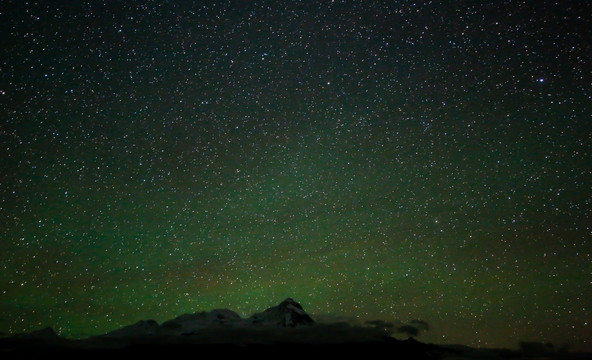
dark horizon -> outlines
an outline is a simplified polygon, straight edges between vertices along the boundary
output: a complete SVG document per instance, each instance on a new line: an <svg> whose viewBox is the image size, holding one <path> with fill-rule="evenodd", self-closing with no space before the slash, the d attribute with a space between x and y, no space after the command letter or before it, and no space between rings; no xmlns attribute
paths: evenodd
<svg viewBox="0 0 592 360"><path fill-rule="evenodd" d="M228 338L227 332L237 331L234 339L228 345L239 344L241 339L249 344L249 330L253 330L252 345L257 344L267 336L277 342L285 336L283 343L308 344L344 344L382 343L386 337L401 341L417 341L421 344L442 346L442 349L464 350L468 349L502 351L503 356L517 356L522 353L527 356L544 355L554 355L558 356L571 354L586 353L592 354L589 350L576 347L569 343L555 344L551 342L532 339L517 339L514 345L498 347L492 346L467 345L467 343L441 342L443 343L426 341L426 334L430 329L430 324L424 320L414 319L406 322L398 321L391 322L382 320L363 320L331 314L310 314L314 323L307 326L299 326L297 337L293 339L295 328L274 326L260 328L256 326L238 327L215 325L208 330L207 326L193 336L196 345L203 344L216 344ZM100 339L106 336L111 339L110 334L141 323L154 322L160 327L166 326L173 318L160 322L148 318L135 321L104 332L77 336L65 336L56 332L52 326L34 329L32 331L13 334L0 333L0 339L18 338L45 341L34 345L42 348L47 345L51 347L55 345L60 349L60 343L52 343L53 339L60 338L66 340L78 341ZM181 318L186 315L204 314L212 312L229 310L243 320L247 320L264 310L244 316L224 307L177 315L174 319ZM156 341L155 345L165 348L169 345L174 348L175 342L168 344L157 339L167 339L172 335L146 336L146 344ZM138 334L137 345L144 344L142 338L147 335ZM189 340L178 344L193 344ZM118 336L112 339L127 340ZM101 349L100 342L97 349ZM476 356L477 352L471 355Z"/></svg>
<svg viewBox="0 0 592 360"><path fill-rule="evenodd" d="M435 344L418 341L417 337L431 328L424 320L413 320L406 323L391 323L380 320L363 322L329 315L311 318L297 301L289 297L278 304L245 318L230 309L217 309L182 315L159 324L153 320L142 320L104 334L77 339L62 337L49 327L29 333L0 337L0 348L9 355L42 353L80 355L90 352L108 351L114 354L134 353L151 355L203 351L210 349L223 353L234 352L244 354L255 351L261 355L277 354L278 349L291 349L299 353L326 350L343 353L354 351L390 351L406 358L453 358L457 359L472 358L527 358L543 356L556 359L581 359L592 356L592 352L582 353L565 344L560 346L547 342L520 341L517 348L472 348L463 344Z"/></svg>

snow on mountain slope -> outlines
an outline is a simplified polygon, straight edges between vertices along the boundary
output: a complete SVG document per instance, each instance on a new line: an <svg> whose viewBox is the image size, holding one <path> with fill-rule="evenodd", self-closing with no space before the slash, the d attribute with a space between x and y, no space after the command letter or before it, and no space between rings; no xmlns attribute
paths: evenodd
<svg viewBox="0 0 592 360"><path fill-rule="evenodd" d="M287 298L278 305L269 308L248 318L242 318L234 311L227 309L215 309L208 312L199 312L192 314L185 314L164 322L160 326L155 320L143 320L108 333L103 337L116 338L133 338L160 335L170 336L187 335L207 329L263 327L297 327L315 324L314 320L303 310L302 306L291 298Z"/></svg>
<svg viewBox="0 0 592 360"><path fill-rule="evenodd" d="M263 312L255 314L250 318L253 324L272 325L283 327L294 327L314 324L314 320L303 310L302 306L291 298L288 298L278 305L267 309Z"/></svg>

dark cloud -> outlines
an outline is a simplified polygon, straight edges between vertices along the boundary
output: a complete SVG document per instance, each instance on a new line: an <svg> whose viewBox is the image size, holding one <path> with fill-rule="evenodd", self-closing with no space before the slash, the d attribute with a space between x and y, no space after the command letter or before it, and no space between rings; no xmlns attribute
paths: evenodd
<svg viewBox="0 0 592 360"><path fill-rule="evenodd" d="M399 327L398 327L395 332L396 333L402 333L411 337L415 337L419 335L420 331L417 327L410 325L404 325Z"/></svg>
<svg viewBox="0 0 592 360"><path fill-rule="evenodd" d="M378 329L390 330L396 327L395 326L393 323L381 320L374 320L372 321L367 321L366 324Z"/></svg>
<svg viewBox="0 0 592 360"><path fill-rule="evenodd" d="M324 313L322 314L313 314L310 316L314 319L316 323L323 324L345 323L350 324L359 324L359 321L351 317L341 315L337 315L333 314Z"/></svg>
<svg viewBox="0 0 592 360"><path fill-rule="evenodd" d="M382 320L374 320L370 321L366 321L364 324L377 330L385 331L393 335L402 334L409 337L416 337L420 335L424 332L429 330L430 327L428 323L422 320L412 320L406 323L400 322L393 323Z"/></svg>
<svg viewBox="0 0 592 360"><path fill-rule="evenodd" d="M361 322L357 319L327 314L315 315L317 323L326 325L330 324L335 325L340 324L345 327L358 331L361 329L368 328L376 331L393 335L400 335L410 337L417 337L430 329L429 323L425 321L416 319L406 322L397 321L393 322L382 320L372 320Z"/></svg>
<svg viewBox="0 0 592 360"><path fill-rule="evenodd" d="M400 323L392 327L391 330L393 334L402 334L409 337L416 337L420 335L424 332L429 330L430 328L429 324L422 320L412 320L406 323Z"/></svg>
<svg viewBox="0 0 592 360"><path fill-rule="evenodd" d="M422 320L413 320L409 322L409 325L411 325L423 331L428 331L429 329L430 328L428 323Z"/></svg>

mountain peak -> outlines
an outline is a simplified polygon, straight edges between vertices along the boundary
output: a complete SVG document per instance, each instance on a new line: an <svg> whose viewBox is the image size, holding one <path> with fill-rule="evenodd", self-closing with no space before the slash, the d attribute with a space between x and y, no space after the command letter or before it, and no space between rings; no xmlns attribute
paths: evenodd
<svg viewBox="0 0 592 360"><path fill-rule="evenodd" d="M134 338L149 337L157 335L188 335L211 329L236 328L245 328L249 326L296 327L314 324L314 320L306 313L301 305L292 298L287 298L279 304L269 308L248 318L243 319L234 311L227 309L215 309L208 312L204 311L191 314L184 314L173 319L166 321L160 326L155 320L143 320L131 325L115 330L102 336L110 338Z"/></svg>
<svg viewBox="0 0 592 360"><path fill-rule="evenodd" d="M287 298L278 305L267 309L263 312L254 314L251 319L254 324L273 325L283 327L295 327L305 325L310 325L314 324L314 320L306 313L301 305L292 298Z"/></svg>
<svg viewBox="0 0 592 360"><path fill-rule="evenodd" d="M280 303L281 304L295 304L300 307L301 307L299 303L296 302L293 298L289 297L287 298Z"/></svg>

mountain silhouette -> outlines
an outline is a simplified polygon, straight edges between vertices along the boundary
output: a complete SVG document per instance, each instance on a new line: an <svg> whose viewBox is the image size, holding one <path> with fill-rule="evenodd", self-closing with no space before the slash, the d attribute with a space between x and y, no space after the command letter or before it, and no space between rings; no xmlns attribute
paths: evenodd
<svg viewBox="0 0 592 360"><path fill-rule="evenodd" d="M104 334L77 340L60 337L49 327L37 332L0 338L0 351L5 354L51 356L86 356L90 354L108 356L140 356L159 357L181 355L199 356L210 354L212 350L218 355L256 355L260 357L274 357L285 353L295 356L323 355L329 351L334 356L349 355L358 350L364 353L387 351L401 358L428 359L440 358L453 351L436 345L426 344L413 340L396 340L382 326L356 326L346 322L328 323L317 323L293 298L287 298L278 304L244 319L230 309L217 309L181 315L160 324L154 320L142 320Z"/></svg>
<svg viewBox="0 0 592 360"><path fill-rule="evenodd" d="M293 327L310 325L314 324L314 320L303 310L302 306L291 298L288 298L276 306L271 307L260 313L255 314L249 319L255 324L261 324L274 325L284 327Z"/></svg>
<svg viewBox="0 0 592 360"><path fill-rule="evenodd" d="M203 311L191 314L184 314L164 322L160 325L154 320L142 320L138 322L99 336L106 338L138 338L154 336L185 336L201 334L206 332L235 329L246 329L250 328L262 330L270 327L291 328L313 325L314 321L304 310L300 304L291 298L287 298L279 304L247 318L242 318L234 311L227 309L215 309L208 312Z"/></svg>

